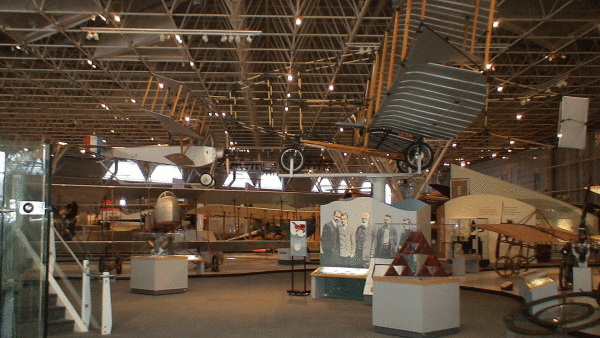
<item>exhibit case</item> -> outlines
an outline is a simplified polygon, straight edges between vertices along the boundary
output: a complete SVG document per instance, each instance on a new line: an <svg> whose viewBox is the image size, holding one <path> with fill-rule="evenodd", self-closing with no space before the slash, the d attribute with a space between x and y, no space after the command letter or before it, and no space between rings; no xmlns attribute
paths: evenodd
<svg viewBox="0 0 600 338"><path fill-rule="evenodd" d="M368 271L368 269L364 268L332 267L321 267L311 273L311 298L336 298L356 300L363 300L363 292Z"/></svg>

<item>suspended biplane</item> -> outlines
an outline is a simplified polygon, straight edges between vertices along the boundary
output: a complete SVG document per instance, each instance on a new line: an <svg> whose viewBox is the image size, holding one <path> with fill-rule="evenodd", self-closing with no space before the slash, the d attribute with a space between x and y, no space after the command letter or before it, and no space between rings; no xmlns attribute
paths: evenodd
<svg viewBox="0 0 600 338"><path fill-rule="evenodd" d="M375 62L369 89L368 107L360 111L357 123L337 123L337 125L361 129L364 138L360 140L356 132L353 145L314 141L302 136L290 147L283 150L280 155L279 164L285 172L298 173L306 162L302 146L334 149L349 153L394 159L400 171L407 172L409 168L417 171L430 167L434 161L434 152L427 139L449 141L469 126L485 108L487 95L487 78L484 72L489 55L489 32L493 19L493 10L488 10L489 1L436 1L409 2L404 17L403 39L398 39L400 14L396 15L390 54L387 53L389 33L385 34L382 50ZM473 55L475 40L480 39L479 34L488 36L484 61ZM411 19L411 13L421 13L420 20ZM385 78L387 56L391 60ZM414 36L409 47L409 35ZM471 51L465 50L470 41ZM401 52L396 55L397 46Z"/></svg>

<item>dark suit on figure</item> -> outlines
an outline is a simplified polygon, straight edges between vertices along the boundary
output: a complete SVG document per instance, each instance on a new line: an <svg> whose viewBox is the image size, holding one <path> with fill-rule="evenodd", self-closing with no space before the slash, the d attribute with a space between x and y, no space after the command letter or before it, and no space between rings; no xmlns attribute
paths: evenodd
<svg viewBox="0 0 600 338"><path fill-rule="evenodd" d="M398 240L398 235L396 229L395 229L389 225L384 225L377 230L376 239L376 243L374 257L377 258L394 258L397 252ZM389 241L386 243L384 243L385 230L389 228Z"/></svg>
<svg viewBox="0 0 600 338"><path fill-rule="evenodd" d="M340 252L339 251L340 244L339 229L334 225L333 220L323 225L321 240L321 247L323 254L324 254L331 258L335 258L339 257Z"/></svg>

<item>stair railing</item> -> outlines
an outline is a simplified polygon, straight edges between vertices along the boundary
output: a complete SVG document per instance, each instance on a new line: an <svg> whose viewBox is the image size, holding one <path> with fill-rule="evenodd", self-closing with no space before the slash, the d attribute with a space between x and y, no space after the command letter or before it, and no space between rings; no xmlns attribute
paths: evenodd
<svg viewBox="0 0 600 338"><path fill-rule="evenodd" d="M107 272L99 273L90 273L89 260L85 259L82 263L71 249L54 226L53 214L51 214L50 228L49 255L49 283L51 288L57 295L58 299L62 306L65 306L67 317L74 321L74 330L80 332L89 332L90 323L94 328L100 328L103 335L110 334L112 330L112 307L110 281L114 276ZM58 239L66 249L69 254L77 264L82 275L82 290L80 295L75 289L61 267L57 264L56 257L56 240ZM92 313L91 278L98 278L102 279L102 325L100 326ZM61 287L54 276L54 272L58 273L71 297L70 299ZM80 312L76 308L76 306L80 308Z"/></svg>

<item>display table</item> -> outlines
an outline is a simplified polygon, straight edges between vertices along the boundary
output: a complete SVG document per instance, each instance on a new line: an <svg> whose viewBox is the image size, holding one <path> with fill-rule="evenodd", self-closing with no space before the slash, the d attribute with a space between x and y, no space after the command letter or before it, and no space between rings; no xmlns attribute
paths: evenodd
<svg viewBox="0 0 600 338"><path fill-rule="evenodd" d="M311 298L336 298L358 300L363 300L363 293L368 269L364 268L330 267L321 267L311 273Z"/></svg>
<svg viewBox="0 0 600 338"><path fill-rule="evenodd" d="M449 277L431 277L427 278L405 277L373 277L374 282L373 293L373 325L376 332L407 337L431 337L457 333L460 325L459 294L459 278Z"/></svg>
<svg viewBox="0 0 600 338"><path fill-rule="evenodd" d="M131 259L131 274L130 285L132 292L155 295L177 293L182 293L186 291L188 287L188 260L187 256L133 256Z"/></svg>
<svg viewBox="0 0 600 338"><path fill-rule="evenodd" d="M452 259L452 275L457 276L463 276L467 273L479 273L479 254L465 254Z"/></svg>

